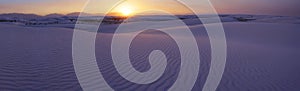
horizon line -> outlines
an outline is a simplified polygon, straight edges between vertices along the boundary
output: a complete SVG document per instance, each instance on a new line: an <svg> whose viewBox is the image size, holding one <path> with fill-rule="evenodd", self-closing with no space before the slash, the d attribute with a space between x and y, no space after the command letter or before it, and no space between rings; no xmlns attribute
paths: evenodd
<svg viewBox="0 0 300 91"><path fill-rule="evenodd" d="M47 16L52 14L56 14L66 16L70 14L74 14L78 13L83 14L81 13L86 14L91 14L89 15L84 15L87 16L100 16L98 15L103 16L118 16L116 15L112 14L117 12L111 12L111 15L107 14L106 15L103 13L94 13L78 12L73 12L62 14L64 13L51 13L45 14L29 13L15 12L11 12L9 13L0 13L0 15L9 14L22 14L31 15L29 14L40 16ZM248 13L220 13L217 15L265 15L280 16L294 16L292 15L285 15L269 14L254 14L250 13L252 14ZM134 14L137 15L168 15L166 14L162 14L154 13L150 14L149 13L145 14ZM195 15L193 14L173 14L176 15ZM198 15L211 15L208 13L206 14L195 14Z"/></svg>

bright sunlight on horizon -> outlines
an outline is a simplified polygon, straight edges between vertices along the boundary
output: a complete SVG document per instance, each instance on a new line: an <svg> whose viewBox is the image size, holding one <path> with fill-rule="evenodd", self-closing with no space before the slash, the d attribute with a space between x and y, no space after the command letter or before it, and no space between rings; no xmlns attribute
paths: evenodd
<svg viewBox="0 0 300 91"><path fill-rule="evenodd" d="M290 15L295 16L299 15L298 7L299 0L251 0L227 0L223 1L219 0L210 0L216 9L220 14L251 14L284 15ZM82 9L85 8L85 3L89 0L59 0L59 4L57 0L25 0L27 1L21 0L0 0L0 13L31 13L41 15L45 15L55 13L62 14L66 14L76 12L81 12ZM165 9L173 13L180 14L184 14L188 13L180 7L178 7L172 3L176 0L164 0L160 1L154 0L144 0L141 2L148 2L141 4L139 0L127 0L128 5L121 5L115 12L119 13L124 16L129 16L134 14L139 13L140 9L153 9L157 8L161 9ZM104 13L104 8L107 8L111 6L104 5L98 6L101 4L95 3L94 7L98 9L91 11L93 12L84 12L87 13L97 14L100 13ZM207 14L206 6L201 4L202 0L199 0L200 4L191 4L197 7L201 8L202 14ZM103 0L109 2L111 0ZM195 0L190 0L193 1Z"/></svg>
<svg viewBox="0 0 300 91"><path fill-rule="evenodd" d="M120 7L117 7L115 12L117 12L121 14L123 16L129 16L133 15L135 11L135 7L131 4L127 3L122 3L122 4L118 6Z"/></svg>

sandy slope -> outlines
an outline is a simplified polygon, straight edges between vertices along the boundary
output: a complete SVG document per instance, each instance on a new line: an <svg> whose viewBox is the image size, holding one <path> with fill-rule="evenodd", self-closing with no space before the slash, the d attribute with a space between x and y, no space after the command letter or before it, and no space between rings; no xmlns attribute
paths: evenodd
<svg viewBox="0 0 300 91"><path fill-rule="evenodd" d="M220 85L217 91L299 91L300 77L300 60L300 47L299 37L300 31L299 24L279 24L257 23L225 23L224 25L228 43L228 59L224 75ZM72 29L48 27L47 28L39 27L25 27L14 25L4 24L0 24L0 43L0 90L27 91L47 90L52 91L80 91L81 88L78 82L73 68L72 57ZM147 56L151 50L158 49L163 50L170 61L168 61L169 65L165 74L155 83L147 85L141 85L132 83L127 81L118 74L113 66L108 54L103 51L109 51L109 46L108 39L112 36L109 34L98 34L96 44L96 52L98 61L103 61L98 64L104 76L111 86L117 90L127 91L131 91L135 89L140 90L165 90L172 85L177 76L178 66L180 62L178 55L179 54L176 46L174 46L174 41L162 33L157 31L150 31L138 36L132 45L133 45L131 57L133 66L139 71L147 71L150 67L147 61ZM203 25L192 25L197 36L197 40L200 44L202 61L200 71L201 71L193 91L199 91L204 84L209 66L209 49L208 40L203 29Z"/></svg>

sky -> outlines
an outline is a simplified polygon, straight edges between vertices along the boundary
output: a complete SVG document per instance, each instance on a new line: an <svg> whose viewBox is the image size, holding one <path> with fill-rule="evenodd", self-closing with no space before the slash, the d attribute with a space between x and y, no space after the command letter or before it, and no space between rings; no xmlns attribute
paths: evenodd
<svg viewBox="0 0 300 91"><path fill-rule="evenodd" d="M277 15L296 16L300 16L300 0L210 0L218 12L224 14L251 14L272 15ZM0 13L32 13L42 15L53 13L57 13L64 14L75 12L81 12L85 5L88 0L0 0ZM162 9L166 9L171 11L175 13L181 14L188 13L184 10L178 6L172 3L173 0L127 0L137 11L140 9L151 9L155 8ZM207 13L205 7L202 7L201 0L190 0L196 2L191 4L197 7L203 11L203 14ZM93 12L86 12L89 13L104 13L101 7L111 7L104 5L98 4L95 6L98 9ZM151 1L148 3L140 3L137 1ZM103 0L108 2L111 0ZM114 10L117 11L119 10Z"/></svg>

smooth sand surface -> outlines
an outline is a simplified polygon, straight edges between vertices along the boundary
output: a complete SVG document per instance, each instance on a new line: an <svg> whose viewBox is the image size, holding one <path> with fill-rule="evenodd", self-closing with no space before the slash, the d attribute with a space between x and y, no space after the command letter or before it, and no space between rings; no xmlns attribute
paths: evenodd
<svg viewBox="0 0 300 91"><path fill-rule="evenodd" d="M224 24L228 47L228 58L223 78L217 90L219 91L300 91L300 41L300 28L299 24L260 23L252 23L228 22ZM0 24L0 85L0 91L80 91L82 90L77 80L72 61L72 38L73 30L68 28L42 27L26 27L8 24ZM170 37L159 31L149 31L138 35L132 44L130 57L132 60L132 64L135 69L141 72L145 72L151 68L148 61L148 57L151 51L159 49L163 51L168 59L168 64L165 72L159 81L146 85L136 84L128 81L119 75L113 65L108 52L110 47L109 40L112 35L108 33L99 33L96 42L96 53L98 64L104 77L111 87L118 91L148 90L153 91L165 90L172 86L178 75L180 60L178 48L175 43ZM203 25L191 25L196 36L196 39L199 44L201 59L200 70L200 74L192 91L198 91L202 89L204 83L208 73L210 62L210 46ZM178 34L178 36L185 37L191 37Z"/></svg>

